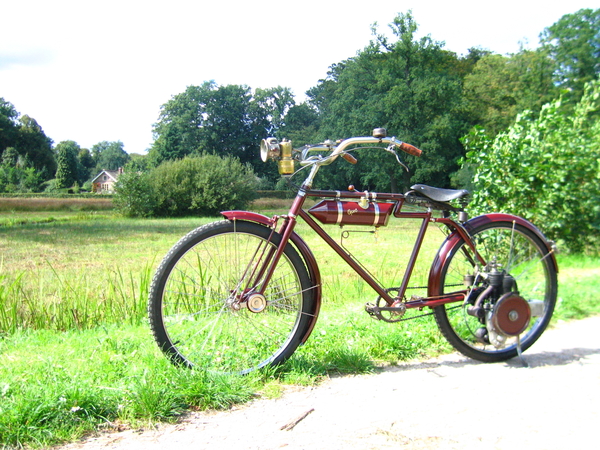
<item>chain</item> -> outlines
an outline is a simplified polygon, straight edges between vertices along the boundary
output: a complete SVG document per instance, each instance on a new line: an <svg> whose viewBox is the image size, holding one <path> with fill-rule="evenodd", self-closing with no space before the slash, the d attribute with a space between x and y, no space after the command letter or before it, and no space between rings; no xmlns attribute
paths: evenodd
<svg viewBox="0 0 600 450"><path fill-rule="evenodd" d="M434 314L433 310L432 312L424 313L419 315L403 318L396 320L399 322L411 320L420 318L433 315ZM407 287L407 290L412 289L426 289L429 287L427 286L417 286L415 287ZM447 307L446 310L448 311L453 310L459 308L460 308L464 305L455 305L457 306ZM390 288L385 291L388 291L396 290L399 288Z"/></svg>

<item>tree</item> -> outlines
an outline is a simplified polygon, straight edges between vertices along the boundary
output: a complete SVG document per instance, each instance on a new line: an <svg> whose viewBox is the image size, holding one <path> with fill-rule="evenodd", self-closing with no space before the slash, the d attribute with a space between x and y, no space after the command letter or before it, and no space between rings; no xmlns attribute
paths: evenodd
<svg viewBox="0 0 600 450"><path fill-rule="evenodd" d="M484 56L475 63L471 72L465 76L464 85L464 92L471 123L482 127L491 137L507 128L513 123L518 113L528 110L538 113L543 105L554 99L557 93L553 83L553 70L554 66L546 51L542 50L535 51L524 50L512 56L503 56L496 54L489 54Z"/></svg>
<svg viewBox="0 0 600 450"><path fill-rule="evenodd" d="M72 187L78 180L78 166L77 155L81 149L76 142L68 140L69 141L62 141L56 146L57 158L56 187L60 189Z"/></svg>
<svg viewBox="0 0 600 450"><path fill-rule="evenodd" d="M124 171L147 172L150 168L150 160L147 155L140 154L134 153L129 154L130 159L126 166L124 167Z"/></svg>
<svg viewBox="0 0 600 450"><path fill-rule="evenodd" d="M26 115L20 116L12 104L0 97L0 156L10 148L10 159L12 163L8 164L6 159L3 164L3 187L12 191L35 191L39 189L41 182L47 180L53 176L56 170L56 162L52 148L52 140L46 136L41 127L34 119Z"/></svg>
<svg viewBox="0 0 600 450"><path fill-rule="evenodd" d="M288 88L257 89L254 95L248 86L232 85L220 86L213 82L206 82L200 86L189 86L184 92L174 96L170 101L162 105L158 122L154 126L155 140L149 153L149 157L156 165L164 161L180 159L186 156L212 153L237 157L244 163L251 163L257 172L262 174L267 173L269 169L261 163L257 149L260 139L275 134L282 125L286 113L293 102L293 97Z"/></svg>
<svg viewBox="0 0 600 450"><path fill-rule="evenodd" d="M4 152L2 155L2 165L8 167L16 167L19 159L19 155L15 148L13 147L9 147L4 150Z"/></svg>
<svg viewBox="0 0 600 450"><path fill-rule="evenodd" d="M317 143L318 139L317 134L320 124L320 118L316 109L308 103L306 102L290 107L285 116L283 124L278 133L280 138L286 138L292 141L295 147L299 147L304 145Z"/></svg>
<svg viewBox="0 0 600 450"><path fill-rule="evenodd" d="M36 120L24 114L19 120L20 124L18 128L18 145L19 153L27 158L35 169L40 172L44 180L52 178L57 168L57 164L52 147L52 140L46 136L42 128Z"/></svg>
<svg viewBox="0 0 600 450"><path fill-rule="evenodd" d="M600 80L587 84L584 96L574 109L558 100L544 106L537 118L531 113L520 115L512 126L506 131L497 135L493 140L483 132L475 130L465 141L469 150L466 162L476 167L475 181L476 189L470 209L474 213L507 212L523 216L531 220L553 239L560 241L564 247L573 251L580 251L600 243L600 118L597 113L600 107Z"/></svg>
<svg viewBox="0 0 600 450"><path fill-rule="evenodd" d="M4 150L9 147L15 147L16 145L18 130L17 125L17 121L19 114L11 103L6 101L0 97L0 156Z"/></svg>
<svg viewBox="0 0 600 450"><path fill-rule="evenodd" d="M79 151L78 156L78 180L80 185L82 185L89 180L91 177L97 174L93 172L95 168L95 162L90 151L86 148L84 148Z"/></svg>
<svg viewBox="0 0 600 450"><path fill-rule="evenodd" d="M250 104L250 117L253 122L255 132L262 136L274 136L285 124L288 118L288 113L291 107L295 105L294 97L290 89L278 86L278 87L266 89L256 89Z"/></svg>
<svg viewBox="0 0 600 450"><path fill-rule="evenodd" d="M543 44L550 54L556 64L555 81L563 88L571 90L574 103L582 96L585 84L598 78L600 71L600 9L581 9L575 13L565 15L557 22L544 30L540 37Z"/></svg>
<svg viewBox="0 0 600 450"><path fill-rule="evenodd" d="M123 143L120 141L108 142L110 141L103 141L92 146L91 155L95 162L95 174L103 170L109 170L114 171L125 166L125 165L130 159L129 155L125 152Z"/></svg>
<svg viewBox="0 0 600 450"><path fill-rule="evenodd" d="M426 37L416 40L417 25L410 12L398 15L390 26L393 36L392 40L374 30L374 40L355 57L332 66L327 79L308 92L311 104L319 111L321 122L321 137L334 139L367 134L375 127L384 127L400 139L420 147L424 150L423 158L406 157L413 172L412 177L408 176L392 155L382 152L366 152L360 155L359 165L353 167L337 165L338 174L321 172L320 184L352 182L363 188L393 190L407 189L414 182L433 183L443 186L449 184L449 174L458 168L456 161L464 153L458 138L466 131L462 101L462 66L455 54L444 50L443 44Z"/></svg>

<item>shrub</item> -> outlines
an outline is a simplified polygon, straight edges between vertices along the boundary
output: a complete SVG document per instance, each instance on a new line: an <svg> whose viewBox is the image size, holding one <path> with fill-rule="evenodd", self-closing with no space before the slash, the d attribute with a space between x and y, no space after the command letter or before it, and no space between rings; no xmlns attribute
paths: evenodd
<svg viewBox="0 0 600 450"><path fill-rule="evenodd" d="M538 118L534 119L526 115L520 116L514 125L493 140L487 139L483 131L475 131L464 140L469 150L465 164L472 164L476 169L474 180L476 188L472 204L472 212L481 213L496 211L513 213L529 219L547 233L550 238L559 241L564 248L576 252L588 249L593 251L600 240L600 117L600 80L587 85L586 93L574 110L563 107L559 100L544 106Z"/></svg>
<svg viewBox="0 0 600 450"><path fill-rule="evenodd" d="M133 174L126 172L120 177L116 187L115 204L118 209L127 216L158 216L167 217L193 215L213 215L223 210L246 208L255 196L256 178L250 167L244 165L237 159L229 156L221 158L215 155L205 155L196 157L189 157L179 160L165 162L149 172Z"/></svg>
<svg viewBox="0 0 600 450"><path fill-rule="evenodd" d="M117 210L128 217L149 217L154 215L156 200L153 188L151 184L151 174L142 172L125 172L120 175L115 187L115 193L113 197L113 202Z"/></svg>

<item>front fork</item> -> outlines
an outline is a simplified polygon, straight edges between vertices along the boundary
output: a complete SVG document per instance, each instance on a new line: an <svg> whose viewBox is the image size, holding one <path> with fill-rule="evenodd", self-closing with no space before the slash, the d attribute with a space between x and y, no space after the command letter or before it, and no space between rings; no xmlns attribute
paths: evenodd
<svg viewBox="0 0 600 450"><path fill-rule="evenodd" d="M309 271L309 275L314 283L318 283L317 304L320 305L320 274L314 257L304 242L294 231L297 222L296 215L303 205L305 198L304 192L300 191L293 203L288 215L269 218L260 214L244 211L226 211L221 213L230 221L242 220L256 222L271 228L271 233L265 244L257 249L236 289L231 292L230 301L232 309L240 309L242 304L246 304L251 312L262 312L268 304L265 298L265 292L286 247L290 241L294 244L299 251ZM281 237L277 245L271 245L273 234L277 232ZM279 219L284 219L281 225L277 231Z"/></svg>

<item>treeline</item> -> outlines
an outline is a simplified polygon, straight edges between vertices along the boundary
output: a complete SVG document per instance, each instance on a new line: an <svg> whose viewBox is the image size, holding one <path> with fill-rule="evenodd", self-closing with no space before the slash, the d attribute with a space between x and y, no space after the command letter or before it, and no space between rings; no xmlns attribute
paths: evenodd
<svg viewBox="0 0 600 450"><path fill-rule="evenodd" d="M82 148L74 141L69 140L60 142L55 146L50 138L46 136L40 125L33 119L26 115L20 116L12 104L0 97L0 193L32 193L41 192L58 193L67 191L76 192L83 190L91 191L91 179L102 170L117 170L141 155L131 155L125 152L122 141L113 142L103 141L96 144L90 149Z"/></svg>
<svg viewBox="0 0 600 450"><path fill-rule="evenodd" d="M509 128L519 114L525 111L538 115L543 105L558 98L573 108L581 98L586 83L598 78L600 71L600 10L585 9L563 17L555 24L542 31L539 48L505 56L494 54L484 49L474 48L465 55L458 55L443 48L444 44L428 37L416 39L417 25L411 13L397 15L391 24L387 35L374 28L372 41L354 57L332 65L325 78L307 92L307 102L297 104L288 88L252 91L248 86L220 86L212 82L189 87L162 106L158 122L154 125L156 139L147 157L151 167L163 161L206 152L231 155L252 166L265 185L272 184L278 179L273 165L265 165L258 159L257 142L268 135L291 139L296 147L325 140L368 134L375 127L385 127L392 134L423 149L425 155L419 159L408 157L412 172L408 175L390 155L373 152L362 153L356 166L337 164L335 170L321 171L320 187L339 187L350 183L365 189L403 191L414 182L429 183L444 187L469 185L473 174L461 169L460 163L466 152L462 139L474 127L484 130L489 139Z"/></svg>
<svg viewBox="0 0 600 450"><path fill-rule="evenodd" d="M467 151L462 140L475 127L491 139L509 128L523 111L539 114L543 105L560 98L566 108L574 108L582 97L586 83L597 79L600 72L600 9L582 9L561 19L541 32L537 50L523 50L511 55L499 55L482 48L473 48L464 56L444 49L444 43L430 37L416 38L417 24L410 12L394 17L387 34L374 27L372 40L354 57L332 64L326 76L307 92L307 101L297 104L290 88L252 89L247 86L218 84L211 82L189 87L161 106L158 119L153 129L155 140L147 155L127 155L121 142L103 142L84 150L72 141L59 142L56 147L33 118L19 115L12 104L0 98L0 191L22 192L83 186L101 169L114 170L119 167L140 172L152 169L167 161L206 154L235 157L244 164L249 164L259 179L260 188L275 188L278 178L275 166L263 164L258 157L257 143L267 135L291 139L295 147L324 140L369 134L374 127L386 127L391 134L424 150L423 158L406 157L411 173L406 173L389 154L363 151L356 166L337 164L334 170L322 171L318 183L323 188L353 184L362 189L401 191L416 182L446 187L471 186L474 167L462 165Z"/></svg>

